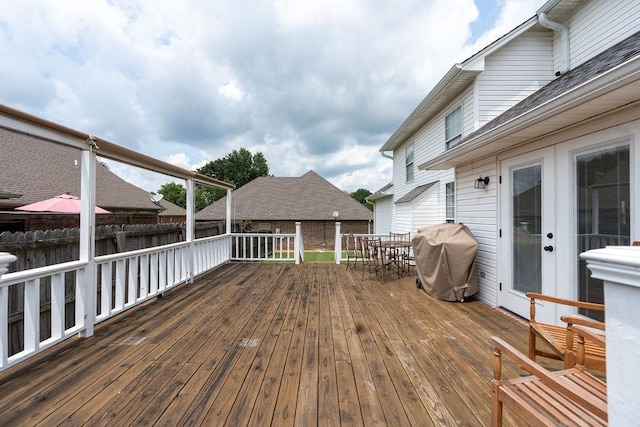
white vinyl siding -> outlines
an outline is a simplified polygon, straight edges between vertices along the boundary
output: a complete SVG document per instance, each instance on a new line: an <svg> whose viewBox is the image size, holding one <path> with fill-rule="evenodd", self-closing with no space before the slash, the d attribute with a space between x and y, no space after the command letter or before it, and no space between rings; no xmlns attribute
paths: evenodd
<svg viewBox="0 0 640 427"><path fill-rule="evenodd" d="M393 200L392 195L375 201L374 210L374 234L388 234L392 229L393 204Z"/></svg>
<svg viewBox="0 0 640 427"><path fill-rule="evenodd" d="M479 274L480 288L478 298L491 305L496 305L497 297L497 252L496 243L498 226L497 207L497 193L500 184L496 171L497 164L495 156L481 161L459 167L456 174L456 221L466 225L477 239L479 246L476 266ZM490 182L484 190L474 189L474 183L479 175L490 177Z"/></svg>
<svg viewBox="0 0 640 427"><path fill-rule="evenodd" d="M569 27L570 37L571 65L572 69L595 56L615 44L638 32L638 22L640 18L640 2L636 0L600 0L587 2L580 8L563 24ZM555 68L559 67L561 50L560 37L556 34L554 38L554 53Z"/></svg>
<svg viewBox="0 0 640 427"><path fill-rule="evenodd" d="M552 46L552 35L550 31L530 30L513 40L497 51L487 57L485 61L485 71L480 74L475 81L478 86L478 116L479 125L482 126L530 95L542 87L554 78L551 50Z"/></svg>
<svg viewBox="0 0 640 427"><path fill-rule="evenodd" d="M440 214L440 199L441 185L435 185L411 201L396 204L397 217L398 221L393 231L399 233L405 233L409 232L413 234L420 228L426 227L444 222Z"/></svg>

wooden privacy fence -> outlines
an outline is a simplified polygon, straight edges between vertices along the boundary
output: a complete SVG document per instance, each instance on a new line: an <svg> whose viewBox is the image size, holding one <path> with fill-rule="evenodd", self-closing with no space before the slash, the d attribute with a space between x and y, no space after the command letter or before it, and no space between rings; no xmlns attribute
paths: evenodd
<svg viewBox="0 0 640 427"><path fill-rule="evenodd" d="M17 260L9 266L9 273L68 262L79 259L79 228L28 232L0 232L0 252L8 252L16 256ZM185 224L169 224L107 225L96 227L95 240L96 256L108 255L166 245L185 241L186 231ZM24 285L16 285L8 288L8 319L9 355L22 351L24 344L24 308L25 302ZM44 340L51 336L50 312L51 308L51 277L45 277L40 284L40 338ZM75 274L67 273L64 279L64 294L65 327L73 325L75 321ZM195 238L203 238L223 234L225 230L225 222L215 221L195 225Z"/></svg>

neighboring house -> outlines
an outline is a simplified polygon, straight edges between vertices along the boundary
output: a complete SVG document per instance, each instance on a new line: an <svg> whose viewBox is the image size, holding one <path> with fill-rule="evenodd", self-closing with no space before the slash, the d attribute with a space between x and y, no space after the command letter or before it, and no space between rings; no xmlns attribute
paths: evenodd
<svg viewBox="0 0 640 427"><path fill-rule="evenodd" d="M287 233L295 233L295 223L300 222L306 251L326 248L333 251L335 232L335 221L341 222L341 233L370 233L373 216L371 211L313 171L309 171L301 177L260 177L233 191L231 219L244 221L246 229L256 232ZM223 220L226 214L226 196L196 213L196 221Z"/></svg>
<svg viewBox="0 0 640 427"><path fill-rule="evenodd" d="M158 215L158 223L186 223L186 216L187 212L186 209L172 203L164 199L162 199L156 203L163 209Z"/></svg>
<svg viewBox="0 0 640 427"><path fill-rule="evenodd" d="M48 199L67 192L76 196L80 195L80 172L81 151L72 147L54 143L31 136L0 128L0 193L9 193L0 198L0 231L22 231L72 227L78 227L79 215L71 215L48 213L30 213L22 211L13 211L16 207ZM96 225L116 224L157 223L159 207L151 201L150 193L123 180L99 163L96 174L97 191L96 196L96 204L112 213L96 216Z"/></svg>
<svg viewBox="0 0 640 427"><path fill-rule="evenodd" d="M366 201L373 204L374 232L376 234L389 234L392 230L393 206L393 183L389 183L377 191L366 198Z"/></svg>
<svg viewBox="0 0 640 427"><path fill-rule="evenodd" d="M439 202L440 221L445 220L445 186L451 182L453 219L468 226L480 243L477 266L481 285L479 298L490 304L504 307L527 318L530 304L524 293L531 290L562 297L603 302L602 282L592 279L578 255L585 250L609 245L628 245L631 240L640 240L640 188L636 184L640 171L639 139L640 133L640 2L633 0L552 0L543 5L537 15L464 62L454 66L380 150L394 152L394 190L398 199L421 184L440 181ZM556 323L560 315L546 305L538 308L538 317ZM414 180L405 179L410 164ZM397 215L396 226L405 224Z"/></svg>

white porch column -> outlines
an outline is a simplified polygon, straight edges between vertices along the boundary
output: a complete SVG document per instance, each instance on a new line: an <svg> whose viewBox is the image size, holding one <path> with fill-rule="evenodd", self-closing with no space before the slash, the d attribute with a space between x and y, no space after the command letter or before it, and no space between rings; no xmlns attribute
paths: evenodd
<svg viewBox="0 0 640 427"><path fill-rule="evenodd" d="M295 225L296 232L294 240L294 252L295 264L299 264L303 259L303 250L302 246L303 244L301 232L301 222L296 222Z"/></svg>
<svg viewBox="0 0 640 427"><path fill-rule="evenodd" d="M636 368L640 355L640 247L629 247L625 246L591 250L581 254L581 258L585 259L593 277L604 280L606 336L606 371L608 391L608 423L613 426L634 425L638 422L637 407L637 398L640 394L640 371Z"/></svg>
<svg viewBox="0 0 640 427"><path fill-rule="evenodd" d="M81 159L81 188L80 192L81 206L80 221L79 254L80 261L87 263L83 273L79 274L76 278L76 325L84 324L84 330L79 333L80 337L89 337L93 335L96 315L97 278L95 260L95 233L96 155L93 150L96 141L90 138L87 142L90 150L82 150Z"/></svg>
<svg viewBox="0 0 640 427"><path fill-rule="evenodd" d="M341 255L341 243L342 245L341 236L341 223L336 221L335 226L335 234L334 255L336 264L340 265Z"/></svg>
<svg viewBox="0 0 640 427"><path fill-rule="evenodd" d="M186 243L188 243L187 266L187 276L186 278L188 283L193 283L195 256L195 250L193 242L195 237L194 234L194 217L195 195L195 190L194 181L191 179L186 179Z"/></svg>

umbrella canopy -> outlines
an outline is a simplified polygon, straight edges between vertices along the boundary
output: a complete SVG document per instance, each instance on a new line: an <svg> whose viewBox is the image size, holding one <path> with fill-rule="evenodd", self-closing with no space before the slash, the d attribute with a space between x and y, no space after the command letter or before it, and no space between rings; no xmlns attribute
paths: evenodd
<svg viewBox="0 0 640 427"><path fill-rule="evenodd" d="M78 197L67 194L63 194L58 196L38 202L14 208L18 210L36 212L47 212L70 213L80 213L81 207L80 199ZM107 214L111 212L96 206L95 211L96 214Z"/></svg>

